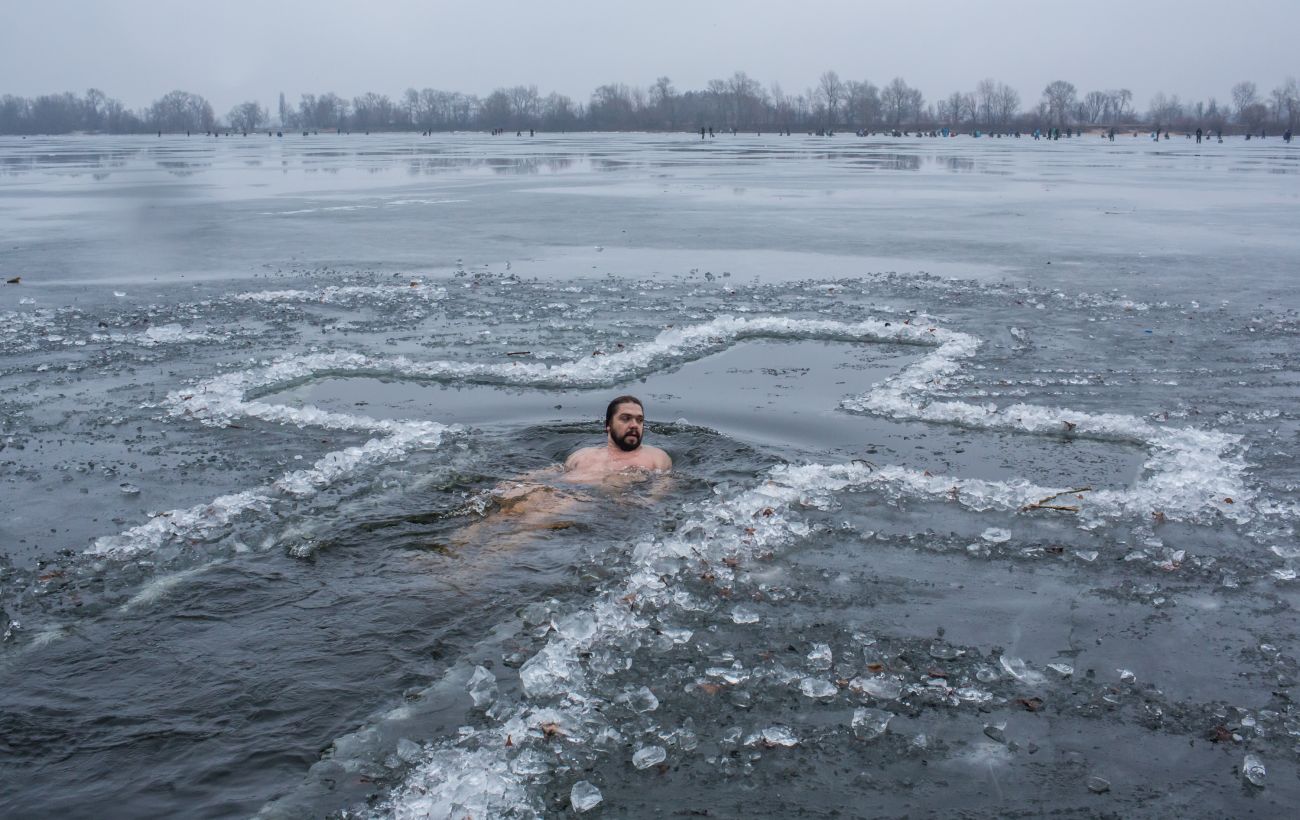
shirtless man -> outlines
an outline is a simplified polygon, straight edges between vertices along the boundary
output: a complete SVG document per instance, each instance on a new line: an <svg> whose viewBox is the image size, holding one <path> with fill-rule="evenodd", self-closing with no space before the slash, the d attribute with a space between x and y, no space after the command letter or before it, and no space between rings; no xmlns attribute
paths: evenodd
<svg viewBox="0 0 1300 820"><path fill-rule="evenodd" d="M673 463L667 453L656 447L642 444L644 433L644 411L640 399L625 394L610 402L606 411L606 440L604 445L579 449L566 459L562 473L558 466L540 469L499 485L490 492L496 508L484 518L459 529L450 539L452 546L461 547L474 543L510 548L522 545L534 531L566 529L573 523L564 516L592 499L584 492L567 489L555 483L598 485L617 491L652 474L670 472ZM662 491L662 485L651 497Z"/></svg>
<svg viewBox="0 0 1300 820"><path fill-rule="evenodd" d="M644 411L641 401L632 395L623 395L612 400L607 407L605 419L606 441L604 446L582 448L569 456L564 465L564 480L576 483L589 483L600 479L609 474L636 471L668 472L672 467L672 460L662 449L643 444L644 430Z"/></svg>

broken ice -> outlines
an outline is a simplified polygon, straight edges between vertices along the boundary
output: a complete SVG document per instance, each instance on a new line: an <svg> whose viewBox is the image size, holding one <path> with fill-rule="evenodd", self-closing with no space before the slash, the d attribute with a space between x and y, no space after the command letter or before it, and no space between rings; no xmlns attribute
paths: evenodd
<svg viewBox="0 0 1300 820"><path fill-rule="evenodd" d="M810 668L817 670L826 670L831 667L833 659L832 651L829 645L824 643L815 643L807 655L807 660Z"/></svg>
<svg viewBox="0 0 1300 820"><path fill-rule="evenodd" d="M666 751L663 746L655 745L641 747L634 754L632 760L633 764L636 769L644 769L662 762L666 759Z"/></svg>
<svg viewBox="0 0 1300 820"><path fill-rule="evenodd" d="M570 799L573 809L578 813L584 813L594 808L603 801L603 797L599 789L586 780L576 782L571 789Z"/></svg>
<svg viewBox="0 0 1300 820"><path fill-rule="evenodd" d="M733 608L732 613L732 620L737 624L749 624L758 622L760 618L757 612L750 607L742 604Z"/></svg>
<svg viewBox="0 0 1300 820"><path fill-rule="evenodd" d="M839 691L833 683L823 679L811 677L804 677L800 683L800 690L806 697L818 699L832 697Z"/></svg>
<svg viewBox="0 0 1300 820"><path fill-rule="evenodd" d="M466 687L473 701L475 706L482 706L495 700L498 692L495 676L488 670L482 666L477 666Z"/></svg>
<svg viewBox="0 0 1300 820"><path fill-rule="evenodd" d="M878 709L866 707L860 707L853 712L851 727L856 738L863 740L874 740L885 733L889 723L894 716L892 713Z"/></svg>
<svg viewBox="0 0 1300 820"><path fill-rule="evenodd" d="M1262 760L1254 754L1247 754L1244 759L1242 765L1242 775L1252 786L1261 787L1265 786L1266 773L1266 769Z"/></svg>

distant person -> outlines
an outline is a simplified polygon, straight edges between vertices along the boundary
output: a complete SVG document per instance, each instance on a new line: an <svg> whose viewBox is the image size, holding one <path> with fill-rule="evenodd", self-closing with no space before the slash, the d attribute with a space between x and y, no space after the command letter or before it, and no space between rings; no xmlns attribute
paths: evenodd
<svg viewBox="0 0 1300 820"><path fill-rule="evenodd" d="M1196 144L1201 144L1203 132L1201 127L1196 128L1195 136Z"/></svg>
<svg viewBox="0 0 1300 820"><path fill-rule="evenodd" d="M1283 135L1284 142L1288 144L1291 142L1292 135L1292 131L1288 128Z"/></svg>
<svg viewBox="0 0 1300 820"><path fill-rule="evenodd" d="M704 140L706 135L706 130L703 126L700 129L700 135L702 140Z"/></svg>

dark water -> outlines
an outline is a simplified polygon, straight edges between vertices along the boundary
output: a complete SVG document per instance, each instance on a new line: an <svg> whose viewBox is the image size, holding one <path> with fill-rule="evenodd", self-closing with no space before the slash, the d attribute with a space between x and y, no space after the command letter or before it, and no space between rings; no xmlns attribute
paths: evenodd
<svg viewBox="0 0 1300 820"><path fill-rule="evenodd" d="M0 273L23 281L0 288L0 550L0 809L8 816L529 816L571 813L575 783L594 785L609 816L903 816L960 809L970 815L1280 816L1299 798L1300 716L1295 713L1297 454L1296 152L1277 143L1211 145L738 138L701 145L686 138L586 135L517 141L468 136L269 140L77 139L0 141ZM600 440L604 401L627 390L646 400L651 440L674 457L673 479L577 491L529 528L494 488ZM1242 777L1248 755L1268 771L1259 787Z"/></svg>

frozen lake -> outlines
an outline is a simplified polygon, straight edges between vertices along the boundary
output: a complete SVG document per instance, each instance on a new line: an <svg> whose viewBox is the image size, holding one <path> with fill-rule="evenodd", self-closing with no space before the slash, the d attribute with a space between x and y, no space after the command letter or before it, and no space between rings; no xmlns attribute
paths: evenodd
<svg viewBox="0 0 1300 820"><path fill-rule="evenodd" d="M925 816L960 808L970 815L1279 816L1300 801L1300 711L1296 710L1300 489L1300 148L1277 141L925 139L656 135L0 138L0 281L0 353L0 815L80 817L563 816L599 797L588 816ZM626 391L645 400L651 442L674 457L673 477L630 486L553 492L561 502L539 528L525 528L495 487L600 441L604 402Z"/></svg>

